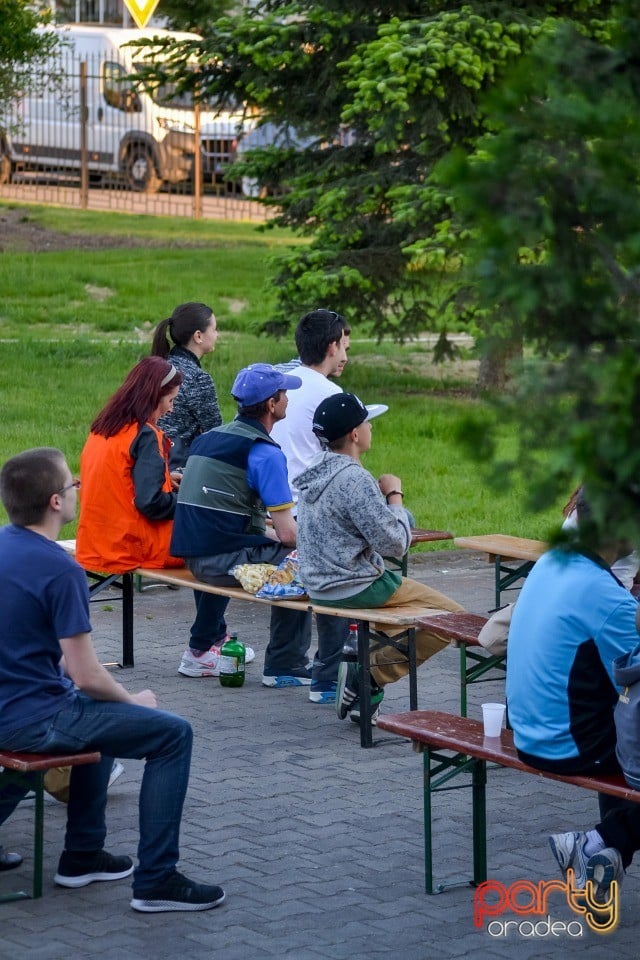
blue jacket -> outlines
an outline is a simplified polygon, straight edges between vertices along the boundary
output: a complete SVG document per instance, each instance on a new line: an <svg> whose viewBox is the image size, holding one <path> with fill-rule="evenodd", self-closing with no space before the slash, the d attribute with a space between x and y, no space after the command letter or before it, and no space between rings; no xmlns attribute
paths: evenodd
<svg viewBox="0 0 640 960"><path fill-rule="evenodd" d="M536 563L525 583L515 607L509 634L507 658L507 703L516 746L524 761L553 770L554 764L570 773L570 760L592 762L613 751L615 747L614 707L617 697L613 676L613 660L635 649L639 639L635 622L637 602L598 557L552 549Z"/></svg>
<svg viewBox="0 0 640 960"><path fill-rule="evenodd" d="M259 496L249 485L247 477L249 455L254 443L276 444L259 422L244 418L237 418L230 423L213 429L199 436L193 441L179 490L171 542L171 554L180 557L198 557L232 552L245 547L274 543L265 535L266 523L266 509Z"/></svg>

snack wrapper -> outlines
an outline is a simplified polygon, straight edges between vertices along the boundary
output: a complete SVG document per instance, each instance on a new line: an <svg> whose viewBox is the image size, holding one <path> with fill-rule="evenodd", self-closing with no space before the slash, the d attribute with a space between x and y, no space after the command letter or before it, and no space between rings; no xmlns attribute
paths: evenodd
<svg viewBox="0 0 640 960"><path fill-rule="evenodd" d="M300 599L306 597L306 592L298 577L298 562L297 551L293 551L283 559L274 571L270 573L264 584L255 595L259 598L272 600L285 599Z"/></svg>

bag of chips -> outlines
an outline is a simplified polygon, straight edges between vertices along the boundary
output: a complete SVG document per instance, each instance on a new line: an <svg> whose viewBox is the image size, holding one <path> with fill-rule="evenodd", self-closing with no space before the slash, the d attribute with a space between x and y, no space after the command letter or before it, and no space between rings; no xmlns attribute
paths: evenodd
<svg viewBox="0 0 640 960"><path fill-rule="evenodd" d="M274 600L283 599L298 599L306 597L306 592L298 577L298 562L297 551L291 551L281 562L276 569L269 574L264 584L256 594L257 598Z"/></svg>
<svg viewBox="0 0 640 960"><path fill-rule="evenodd" d="M278 569L276 565L264 563L250 564L246 563L237 565L230 571L231 575L239 581L245 591L255 595L265 583L269 575Z"/></svg>

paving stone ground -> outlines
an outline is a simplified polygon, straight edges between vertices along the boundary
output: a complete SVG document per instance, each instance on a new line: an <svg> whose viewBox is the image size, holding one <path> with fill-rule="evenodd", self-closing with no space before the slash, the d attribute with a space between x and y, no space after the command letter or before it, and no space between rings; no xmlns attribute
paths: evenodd
<svg viewBox="0 0 640 960"><path fill-rule="evenodd" d="M192 594L154 587L135 597L135 667L120 676L130 689L153 688L162 706L186 716L195 727L195 750L181 837L181 868L192 877L223 884L228 896L223 907L204 913L142 915L130 910L128 880L67 891L52 884L65 823L65 806L47 801L45 831L45 889L43 899L0 905L0 957L15 960L61 960L99 957L103 960L169 960L182 956L191 960L269 960L333 960L493 958L637 958L638 867L631 867L622 892L622 916L618 928L607 937L592 933L559 893L552 895L547 913L569 929L531 936L531 917L504 916L512 925L473 926L473 888L459 885L430 898L424 894L421 760L406 742L390 738L368 751L361 750L357 725L338 721L332 708L310 704L305 688L274 690L260 686L262 658L268 637L268 610L262 606L236 603L229 608L229 624L258 652L242 689L221 688L216 679L194 680L180 677L176 672L192 614ZM536 883L557 877L546 836L551 832L594 825L597 819L596 795L496 768L489 773L488 806L489 877L506 885L522 878ZM414 556L409 573L454 597L472 612L487 613L493 598L493 570L481 557L462 551L442 551ZM435 843L439 880L470 875L470 791L459 788L436 797ZM135 855L140 763L126 760L125 773L111 789L108 807L109 850ZM447 649L420 669L419 697L421 706L458 711L458 655ZM1 842L25 855L23 868L0 876L0 894L31 883L32 806L27 800L1 830ZM104 662L120 656L120 609L115 601L102 599L92 607L96 646ZM503 699L503 684L494 682L471 689L469 715L478 716L483 699ZM402 680L387 689L384 711L408 710L408 683Z"/></svg>

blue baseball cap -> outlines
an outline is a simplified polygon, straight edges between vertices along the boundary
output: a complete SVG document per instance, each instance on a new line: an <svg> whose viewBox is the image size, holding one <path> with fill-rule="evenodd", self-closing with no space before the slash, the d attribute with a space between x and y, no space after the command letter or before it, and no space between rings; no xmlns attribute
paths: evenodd
<svg viewBox="0 0 640 960"><path fill-rule="evenodd" d="M237 375L230 393L238 402L247 407L261 402L274 395L277 391L297 389L302 385L302 381L299 377L282 373L269 364L263 363L256 363L242 369Z"/></svg>

